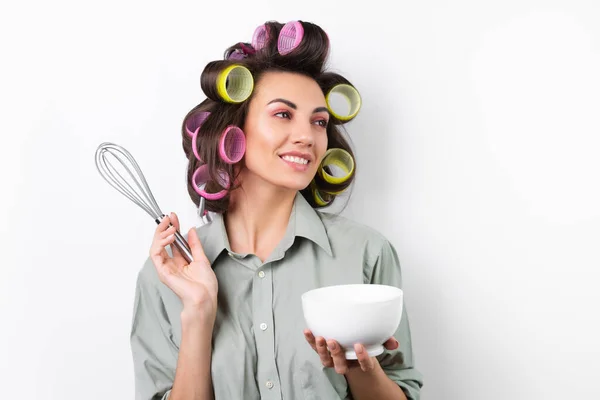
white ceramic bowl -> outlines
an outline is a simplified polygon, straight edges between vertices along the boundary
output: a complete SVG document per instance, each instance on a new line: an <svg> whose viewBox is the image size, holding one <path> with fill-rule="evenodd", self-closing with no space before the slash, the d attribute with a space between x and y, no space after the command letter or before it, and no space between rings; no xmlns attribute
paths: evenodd
<svg viewBox="0 0 600 400"><path fill-rule="evenodd" d="M375 356L383 353L384 349L383 345L395 332L401 320L403 301L403 291L395 286L368 284L350 284L322 287L305 292L301 297L305 322L315 337L322 336L327 340L332 339L337 341L345 350L347 359L358 359L354 350L354 343L360 343L365 346L370 356Z"/></svg>

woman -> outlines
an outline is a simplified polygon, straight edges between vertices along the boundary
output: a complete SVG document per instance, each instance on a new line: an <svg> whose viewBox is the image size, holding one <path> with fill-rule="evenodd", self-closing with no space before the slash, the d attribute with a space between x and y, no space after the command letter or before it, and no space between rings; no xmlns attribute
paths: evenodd
<svg viewBox="0 0 600 400"><path fill-rule="evenodd" d="M394 247L378 232L342 217L315 210L328 205L351 184L355 171L353 153L339 128L356 115L357 107L347 116L336 114L325 97L336 88L345 88L351 97L354 86L340 75L324 71L330 40L322 28L310 23L297 21L284 24L268 22L257 29L251 43L240 43L228 49L223 60L210 63L202 73L201 86L208 98L188 113L182 127L183 149L188 159L188 191L195 204L213 214L213 222L189 230L187 237L194 260L188 264L173 242L180 223L173 213L157 226L148 258L138 277L131 340L135 369L136 399L202 399L233 400L272 399L418 399L423 378L414 367L408 321L405 310L397 333L385 343L385 353L371 357L359 342L354 346L359 360L346 360L344 351L335 341L328 342L305 329L300 297L309 289L337 284L376 283L401 287L401 271ZM230 148L226 134L244 133L237 148ZM342 168L342 177L337 176L327 160Z"/></svg>

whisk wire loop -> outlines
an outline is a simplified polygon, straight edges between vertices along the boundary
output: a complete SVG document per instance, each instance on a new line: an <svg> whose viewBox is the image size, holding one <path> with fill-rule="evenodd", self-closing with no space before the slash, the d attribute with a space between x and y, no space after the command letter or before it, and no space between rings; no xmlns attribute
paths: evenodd
<svg viewBox="0 0 600 400"><path fill-rule="evenodd" d="M105 142L99 145L96 151L95 158L96 166L101 176L115 189L141 208L153 218L158 225L165 216L162 212L155 198L141 169L133 156L123 147L113 143ZM175 234L175 239L174 243L188 262L192 262L193 259L189 245L178 230ZM125 173L123 175L109 159L109 156L113 157L121 166Z"/></svg>

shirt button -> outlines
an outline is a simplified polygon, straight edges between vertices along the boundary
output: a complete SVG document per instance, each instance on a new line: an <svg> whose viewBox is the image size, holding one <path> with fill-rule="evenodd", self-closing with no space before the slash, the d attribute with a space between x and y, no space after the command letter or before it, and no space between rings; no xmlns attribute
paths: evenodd
<svg viewBox="0 0 600 400"><path fill-rule="evenodd" d="M264 331L265 330L267 329L267 324L265 323L261 323L260 325L260 329Z"/></svg>
<svg viewBox="0 0 600 400"><path fill-rule="evenodd" d="M271 387L272 389L274 385L272 381L267 381L266 384L267 388L271 389Z"/></svg>
<svg viewBox="0 0 600 400"><path fill-rule="evenodd" d="M258 275L260 278L264 278L265 276L265 272L261 270L262 271L259 271Z"/></svg>

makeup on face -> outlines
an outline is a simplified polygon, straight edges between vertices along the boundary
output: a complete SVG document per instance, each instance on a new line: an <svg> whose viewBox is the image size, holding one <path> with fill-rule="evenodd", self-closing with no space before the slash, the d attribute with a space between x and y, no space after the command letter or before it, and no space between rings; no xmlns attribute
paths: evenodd
<svg viewBox="0 0 600 400"><path fill-rule="evenodd" d="M277 154L292 170L303 172L309 170L309 164L315 161L315 156L311 151L292 150L288 151L282 151ZM267 103L267 112L277 118L292 121L296 118L303 118L298 116L298 107L293 101L282 98L275 98ZM310 115L311 123L315 125L316 129L323 130L326 135L326 129L329 117L328 109L323 106L318 106L313 109Z"/></svg>

